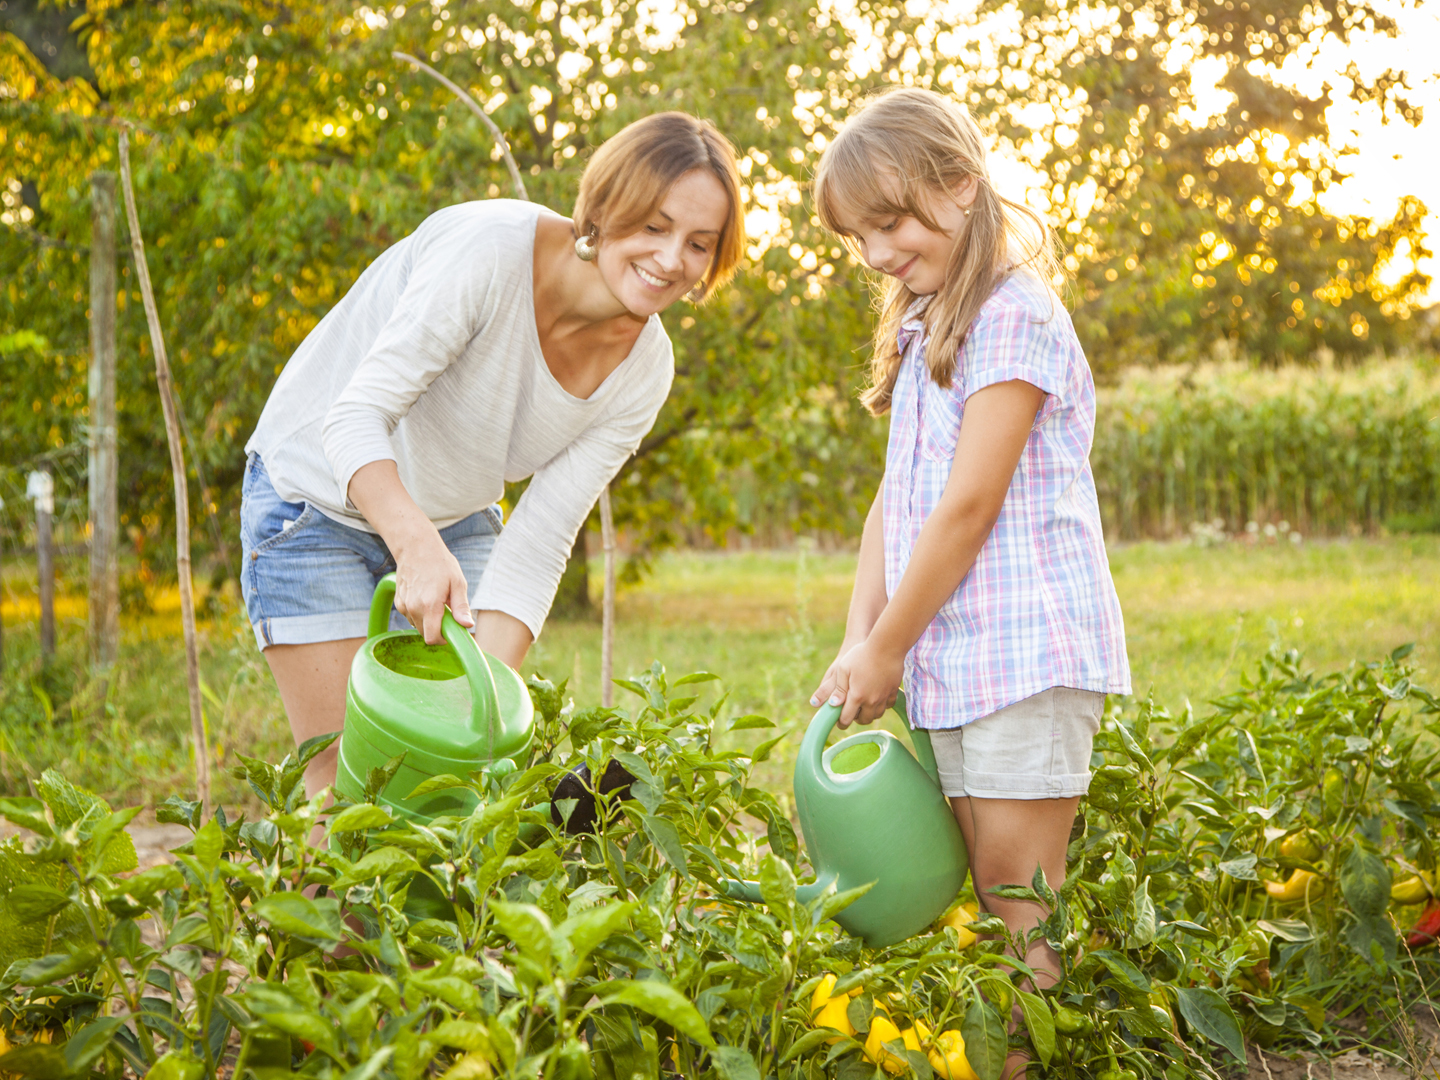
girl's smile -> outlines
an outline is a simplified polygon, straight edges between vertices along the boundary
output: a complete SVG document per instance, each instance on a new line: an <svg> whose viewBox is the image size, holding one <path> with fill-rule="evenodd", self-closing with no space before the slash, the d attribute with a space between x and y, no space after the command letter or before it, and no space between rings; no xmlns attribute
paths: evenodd
<svg viewBox="0 0 1440 1080"><path fill-rule="evenodd" d="M884 213L869 216L847 228L846 233L856 241L867 264L875 270L902 281L916 295L932 295L942 287L956 242L964 228L967 211L974 201L979 186L972 176L966 180L948 197L941 195L928 199L924 211L942 231L934 231L918 218L907 214Z"/></svg>

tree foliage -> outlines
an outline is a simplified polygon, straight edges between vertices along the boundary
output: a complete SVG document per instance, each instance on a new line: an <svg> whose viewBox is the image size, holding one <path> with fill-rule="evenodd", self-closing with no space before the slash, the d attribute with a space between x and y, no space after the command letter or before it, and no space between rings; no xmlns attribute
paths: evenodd
<svg viewBox="0 0 1440 1080"><path fill-rule="evenodd" d="M89 173L113 167L119 125L135 126L137 193L198 481L221 520L234 513L243 465L240 450L286 357L377 254L445 204L511 194L498 150L475 116L392 52L412 53L467 87L508 135L532 198L568 213L587 153L630 120L669 107L712 118L742 152L753 246L737 283L705 307L666 313L677 354L677 384L654 429L616 486L618 521L645 545L765 523L856 532L879 473L884 428L854 405L871 324L865 282L813 220L803 191L817 155L861 94L888 81L952 87L998 135L1002 150L1030 161L1050 182L1048 210L1069 246L1077 324L1096 369L1197 355L1219 339L1262 357L1393 348L1407 340L1422 280L1414 271L1388 286L1375 271L1403 239L1418 253L1420 204L1408 203L1394 223L1332 220L1317 208L1318 194L1339 175L1324 142L1323 105L1281 88L1268 73L1318 32L1349 33L1368 8L1192 0L1090 9L1048 0L915 15L887 3L681 3L666 11L631 0L427 0L411 5L362 5L349 0L89 0L74 27L92 74L59 79L14 35L0 37L0 376L11 391L0 403L0 459L13 464L68 453L86 440ZM137 542L160 532L170 511L149 343L122 237L119 385L122 513ZM1202 124L1187 120L1194 99L1180 50L1227 61L1236 102ZM1404 122L1403 80L1396 76L1354 92L1375 94Z"/></svg>

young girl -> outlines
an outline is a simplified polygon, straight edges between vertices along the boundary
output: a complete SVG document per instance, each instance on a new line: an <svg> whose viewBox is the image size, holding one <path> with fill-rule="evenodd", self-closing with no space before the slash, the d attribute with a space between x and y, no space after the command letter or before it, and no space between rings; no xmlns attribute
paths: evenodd
<svg viewBox="0 0 1440 1080"><path fill-rule="evenodd" d="M1096 407L1091 374L1067 313L1048 283L1057 275L1053 236L1035 213L998 195L988 176L981 132L962 104L933 92L901 88L878 97L849 119L821 160L814 181L819 219L886 281L865 405L873 414L891 413L885 476L865 523L844 643L811 701L843 704L840 727L882 716L904 683L910 722L930 732L943 786L968 844L977 898L1014 932L1031 930L1046 914L1038 905L989 896L997 885L1030 883L1038 865L1055 888L1064 880L1067 841L1079 799L1089 786L1091 749L1107 693L1130 693L1121 613L1108 566L1089 455ZM1054 950L1037 940L1026 957L1045 987L1059 974ZM1007 1076L1024 1069L1023 1058L1007 1064Z"/></svg>

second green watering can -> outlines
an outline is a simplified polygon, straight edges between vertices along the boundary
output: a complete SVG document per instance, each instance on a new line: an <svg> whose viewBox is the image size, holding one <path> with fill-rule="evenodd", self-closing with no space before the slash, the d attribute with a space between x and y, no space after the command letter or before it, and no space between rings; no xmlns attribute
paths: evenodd
<svg viewBox="0 0 1440 1080"><path fill-rule="evenodd" d="M373 598L366 640L353 660L347 690L345 725L339 748L336 788L350 799L361 799L369 771L404 753L404 762L377 799L400 815L421 822L443 814L468 815L478 804L477 794L465 788L444 789L414 800L407 796L423 781L435 775L452 774L462 778L483 767L514 758L529 746L533 727L533 704L520 676L500 660L487 657L447 609L442 618L443 644L429 646L415 630L388 630L396 585L392 573L380 579Z"/></svg>
<svg viewBox="0 0 1440 1080"><path fill-rule="evenodd" d="M833 884L838 892L875 882L869 892L834 916L843 928L876 948L906 939L928 926L950 906L964 884L968 871L968 854L956 820L941 789L928 733L908 727L902 696L894 708L905 722L917 754L913 757L896 737L883 730L862 731L826 749L825 743L840 716L841 708L826 705L813 717L799 750L794 775L794 796L808 856L817 878L797 890L797 899L807 903ZM734 898L757 902L762 898L755 882L728 881L727 892Z"/></svg>

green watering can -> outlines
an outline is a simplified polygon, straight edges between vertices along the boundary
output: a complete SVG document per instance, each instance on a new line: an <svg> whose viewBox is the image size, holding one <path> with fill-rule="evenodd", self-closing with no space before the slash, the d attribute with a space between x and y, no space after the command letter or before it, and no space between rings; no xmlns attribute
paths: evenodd
<svg viewBox="0 0 1440 1080"><path fill-rule="evenodd" d="M812 719L800 748L794 772L794 798L808 854L818 877L797 889L797 900L808 903L833 884L838 892L875 882L869 892L834 916L841 927L875 947L894 944L926 928L953 903L968 874L968 855L961 832L941 788L928 733L910 727L901 696L894 709L904 719L917 755L912 757L898 738L883 730L865 731L849 736L826 750L825 743L841 714L840 707L825 705ZM752 902L762 901L758 882L726 881L727 895Z"/></svg>
<svg viewBox="0 0 1440 1080"><path fill-rule="evenodd" d="M424 779L449 773L463 778L485 766L514 769L512 758L527 749L533 732L533 704L520 676L500 660L486 656L447 609L442 618L443 645L428 645L416 630L388 631L396 585L393 573L379 581L372 600L367 637L353 661L347 689L345 723L338 756L336 789L353 800L362 798L368 772L403 753L404 762L377 799L397 814L421 823L441 815L468 815L478 804L476 793L464 788L447 789L414 799L407 797Z"/></svg>

